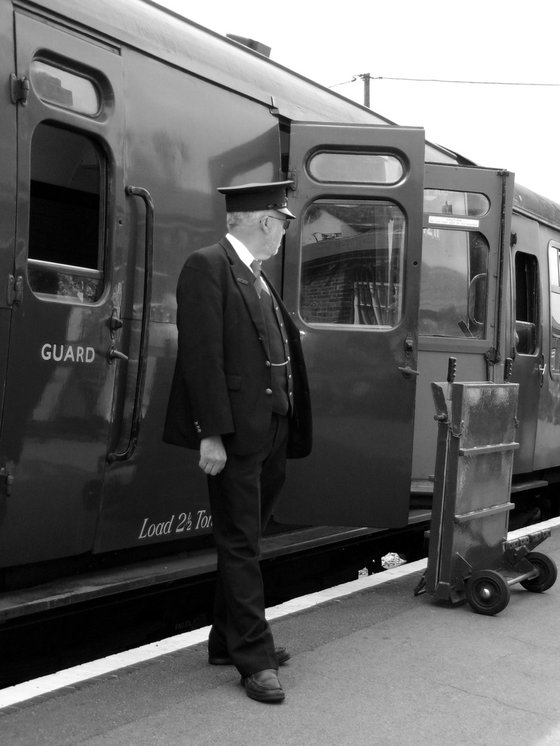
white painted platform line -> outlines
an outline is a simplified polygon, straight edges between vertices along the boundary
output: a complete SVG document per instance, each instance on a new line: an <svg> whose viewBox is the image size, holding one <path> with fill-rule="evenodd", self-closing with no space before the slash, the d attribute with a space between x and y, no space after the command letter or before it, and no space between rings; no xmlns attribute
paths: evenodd
<svg viewBox="0 0 560 746"><path fill-rule="evenodd" d="M208 626L117 654L71 668L0 690L0 709L19 704L25 701L119 670L207 641L209 629ZM410 563L312 594L300 597L267 609L266 615L269 620L278 619L363 590L424 570L428 560L423 559L416 562ZM554 530L560 528L560 517L508 533L508 539L518 538L543 529Z"/></svg>
<svg viewBox="0 0 560 746"><path fill-rule="evenodd" d="M210 627L205 627L190 632L181 634L170 638L116 654L67 669L4 689L0 691L0 709L17 704L90 679L174 652L207 640Z"/></svg>
<svg viewBox="0 0 560 746"><path fill-rule="evenodd" d="M514 531L508 532L508 540L517 538L535 533L540 530L550 529L552 531L560 527L560 517L555 517L555 518L536 524L518 529Z"/></svg>

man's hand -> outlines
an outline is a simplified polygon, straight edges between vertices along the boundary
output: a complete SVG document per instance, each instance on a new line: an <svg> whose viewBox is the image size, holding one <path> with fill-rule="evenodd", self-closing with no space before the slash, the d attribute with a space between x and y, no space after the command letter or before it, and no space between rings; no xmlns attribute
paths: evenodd
<svg viewBox="0 0 560 746"><path fill-rule="evenodd" d="M227 458L226 452L222 440L221 436L212 436L202 439L200 445L200 455L199 466L207 475L214 476L220 473L224 468Z"/></svg>

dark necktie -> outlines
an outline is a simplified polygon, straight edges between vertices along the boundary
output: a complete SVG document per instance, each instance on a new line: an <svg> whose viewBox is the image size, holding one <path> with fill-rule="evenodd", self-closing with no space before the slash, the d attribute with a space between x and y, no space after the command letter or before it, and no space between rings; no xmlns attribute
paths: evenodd
<svg viewBox="0 0 560 746"><path fill-rule="evenodd" d="M250 265L255 277L253 285L260 299L263 289L268 293L269 291L266 285L261 276L261 262L255 259Z"/></svg>

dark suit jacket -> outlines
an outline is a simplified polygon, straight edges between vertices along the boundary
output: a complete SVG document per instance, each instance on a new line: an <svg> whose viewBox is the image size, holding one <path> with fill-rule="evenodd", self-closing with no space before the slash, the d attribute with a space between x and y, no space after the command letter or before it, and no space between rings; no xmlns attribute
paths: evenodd
<svg viewBox="0 0 560 746"><path fill-rule="evenodd" d="M239 455L254 453L260 449L269 429L272 415L271 372L266 326L260 301L253 286L254 277L225 237L217 244L198 250L189 256L179 277L177 292L178 355L171 390L164 432L166 442L190 448L199 449L201 437L222 434L226 451ZM290 421L289 458L305 457L311 451L311 413L309 391L299 332L282 303L273 290L281 308L289 340L294 384L294 406Z"/></svg>

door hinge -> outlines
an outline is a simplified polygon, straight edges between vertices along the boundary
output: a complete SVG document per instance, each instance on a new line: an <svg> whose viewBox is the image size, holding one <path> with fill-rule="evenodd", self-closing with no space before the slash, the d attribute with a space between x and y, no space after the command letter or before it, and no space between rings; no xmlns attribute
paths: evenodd
<svg viewBox="0 0 560 746"><path fill-rule="evenodd" d="M17 278L10 274L8 278L7 297L7 303L10 307L17 303L21 303L23 299L23 279L20 274Z"/></svg>
<svg viewBox="0 0 560 746"><path fill-rule="evenodd" d="M25 76L18 76L12 73L10 76L10 90L12 103L16 104L20 103L24 106L27 104L30 87L29 79Z"/></svg>
<svg viewBox="0 0 560 746"><path fill-rule="evenodd" d="M486 351L484 355L486 362L490 365L496 365L502 360L497 349L492 347Z"/></svg>

